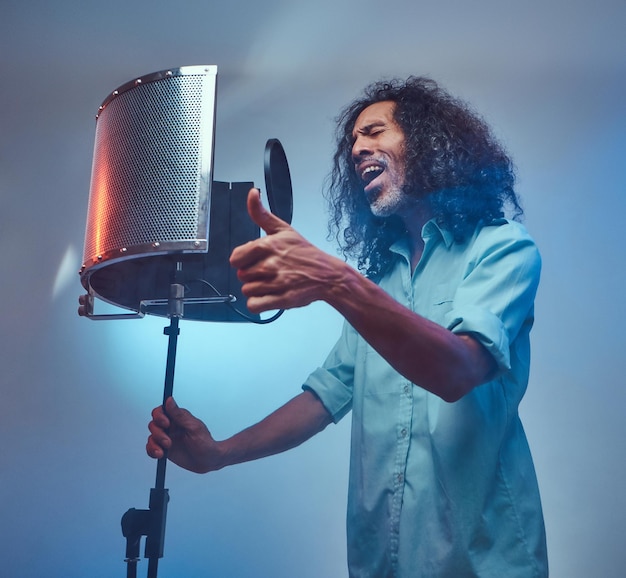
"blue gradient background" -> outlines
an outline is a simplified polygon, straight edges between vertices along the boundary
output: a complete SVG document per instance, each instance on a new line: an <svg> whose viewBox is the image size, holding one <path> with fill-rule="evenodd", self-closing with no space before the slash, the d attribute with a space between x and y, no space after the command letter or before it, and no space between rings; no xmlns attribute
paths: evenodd
<svg viewBox="0 0 626 578"><path fill-rule="evenodd" d="M326 217L320 191L331 160L333 117L366 83L381 77L426 73L474 105L494 127L517 161L528 226L543 251L544 275L538 298L531 383L521 410L533 450L544 503L553 578L619 578L626 568L625 426L624 276L623 223L626 206L624 155L626 148L626 5L623 0L421 1L270 2L128 1L93 2L2 0L0 7L0 317L2 325L0 356L0 577L91 578L125 576L120 518L129 507L146 508L156 465L143 453L150 411L161 399L166 349L162 319L94 323L76 316L80 266L97 107L111 90L134 77L179 65L218 64L219 82L215 175L219 180L262 180L262 154L266 138L280 137L289 158L295 192L294 226L321 248L335 251L325 240ZM346 575L344 526L349 426L347 419L293 452L201 477L169 467L167 484L171 492L164 557L158 575L165 577L335 578ZM327 305L316 304L289 312L269 327L182 322L175 390L179 401L208 422L215 436L222 439L257 420L299 391L300 382L321 362L337 336L342 319Z"/></svg>

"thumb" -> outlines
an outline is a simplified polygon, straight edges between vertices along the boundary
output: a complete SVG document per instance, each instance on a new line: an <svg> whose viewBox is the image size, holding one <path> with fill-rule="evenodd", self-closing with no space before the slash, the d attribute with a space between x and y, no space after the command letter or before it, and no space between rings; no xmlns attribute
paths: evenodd
<svg viewBox="0 0 626 578"><path fill-rule="evenodd" d="M253 187L249 192L247 199L247 206L248 212L252 220L268 234L273 234L290 227L290 225L266 209L262 204L260 196L260 191Z"/></svg>
<svg viewBox="0 0 626 578"><path fill-rule="evenodd" d="M166 401L163 407L166 415L172 421L178 421L180 418L183 411L179 407L173 397L169 397Z"/></svg>
<svg viewBox="0 0 626 578"><path fill-rule="evenodd" d="M173 397L169 397L166 401L165 406L165 412L170 422L170 425L186 430L190 430L197 426L199 420L190 412L186 409L179 407Z"/></svg>

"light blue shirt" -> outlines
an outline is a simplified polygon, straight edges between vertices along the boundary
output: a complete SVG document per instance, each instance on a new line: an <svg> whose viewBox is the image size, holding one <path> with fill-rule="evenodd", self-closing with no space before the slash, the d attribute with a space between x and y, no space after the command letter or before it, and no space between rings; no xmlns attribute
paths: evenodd
<svg viewBox="0 0 626 578"><path fill-rule="evenodd" d="M424 254L412 275L408 245L398 242L391 248L399 257L393 269L380 281L380 286L407 308L457 333L469 333L486 347L498 365L497 376L451 404L413 384L395 370L346 322L341 337L323 365L309 376L304 386L317 394L336 422L352 409L352 429L347 521L349 576L356 578L516 578L545 577L548 573L543 517L533 463L517 409L527 387L530 359L529 334L533 321L533 305L542 263L536 246L522 225L502 219L477 231L465 244L454 243L450 234L431 221L423 227Z"/></svg>

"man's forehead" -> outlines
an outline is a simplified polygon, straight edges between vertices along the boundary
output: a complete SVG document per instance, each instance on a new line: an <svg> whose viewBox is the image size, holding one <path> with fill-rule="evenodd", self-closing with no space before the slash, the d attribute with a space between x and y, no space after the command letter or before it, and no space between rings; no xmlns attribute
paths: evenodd
<svg viewBox="0 0 626 578"><path fill-rule="evenodd" d="M363 109L357 118L355 122L353 133L355 133L364 128L379 124L396 124L394 118L395 102L391 101L381 101L372 104Z"/></svg>

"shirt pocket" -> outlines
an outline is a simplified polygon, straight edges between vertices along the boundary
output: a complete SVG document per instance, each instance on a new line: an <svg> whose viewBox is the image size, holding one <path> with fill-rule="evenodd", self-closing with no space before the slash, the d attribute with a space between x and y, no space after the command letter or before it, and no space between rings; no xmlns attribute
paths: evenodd
<svg viewBox="0 0 626 578"><path fill-rule="evenodd" d="M453 293L448 283L440 283L433 286L427 292L423 299L419 299L416 308L417 313L440 325L445 326L446 315L452 310L454 302Z"/></svg>

